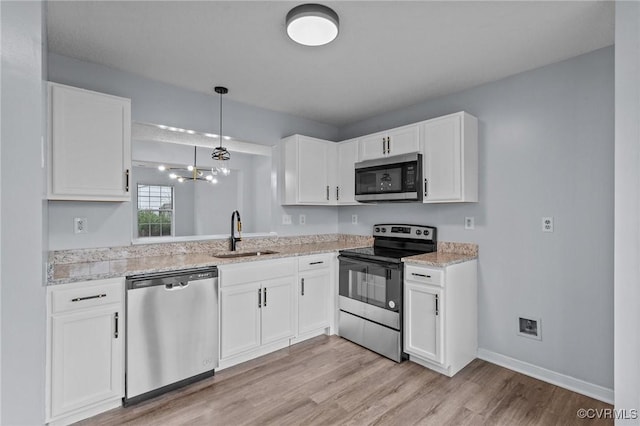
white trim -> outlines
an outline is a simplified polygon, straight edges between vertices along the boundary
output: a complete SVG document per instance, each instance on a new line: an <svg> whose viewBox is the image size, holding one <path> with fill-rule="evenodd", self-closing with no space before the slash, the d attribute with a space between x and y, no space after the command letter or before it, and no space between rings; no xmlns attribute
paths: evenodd
<svg viewBox="0 0 640 426"><path fill-rule="evenodd" d="M610 404L614 404L614 393L613 389L607 388L556 372L485 349L479 348L477 352L477 357L481 359L552 384L590 397Z"/></svg>

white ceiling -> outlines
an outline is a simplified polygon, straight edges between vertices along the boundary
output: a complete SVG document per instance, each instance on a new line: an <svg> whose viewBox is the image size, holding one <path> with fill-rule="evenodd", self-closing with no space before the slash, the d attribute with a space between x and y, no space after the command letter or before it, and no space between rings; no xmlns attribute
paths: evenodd
<svg viewBox="0 0 640 426"><path fill-rule="evenodd" d="M168 1L95 1L77 2L53 1L48 3L48 41L49 51L101 64L193 90L212 94L213 85L226 85L230 90L228 98L261 107L293 114L337 126L348 124L384 112L407 106L614 44L614 3L608 1L528 2L456 1L344 1L322 2L335 10L340 18L340 34L332 44L315 48L298 45L288 39L284 27L285 13L301 2L279 1L210 1L206 2Z"/></svg>

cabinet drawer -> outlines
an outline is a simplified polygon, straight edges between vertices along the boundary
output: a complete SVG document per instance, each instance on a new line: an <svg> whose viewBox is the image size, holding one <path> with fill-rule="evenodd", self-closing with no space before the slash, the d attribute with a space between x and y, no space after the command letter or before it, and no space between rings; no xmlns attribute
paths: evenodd
<svg viewBox="0 0 640 426"><path fill-rule="evenodd" d="M99 280L88 282L78 283L56 286L50 290L51 296L51 313L53 314L115 303L122 303L124 290L124 278L114 278L112 279Z"/></svg>
<svg viewBox="0 0 640 426"><path fill-rule="evenodd" d="M405 270L405 280L414 282L440 286L443 286L444 282L444 276L442 270L419 267L410 265L406 265Z"/></svg>
<svg viewBox="0 0 640 426"><path fill-rule="evenodd" d="M305 256L298 259L298 271L304 271L328 268L331 266L332 255L323 254L321 255Z"/></svg>
<svg viewBox="0 0 640 426"><path fill-rule="evenodd" d="M286 259L281 259L258 261L218 266L220 282L220 287L224 287L254 282L260 282L277 278L295 275L296 271L296 258L288 258Z"/></svg>

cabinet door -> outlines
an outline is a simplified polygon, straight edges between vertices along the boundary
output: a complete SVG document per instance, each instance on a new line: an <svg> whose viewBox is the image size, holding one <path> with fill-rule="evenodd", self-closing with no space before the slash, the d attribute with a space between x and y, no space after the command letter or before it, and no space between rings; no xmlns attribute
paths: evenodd
<svg viewBox="0 0 640 426"><path fill-rule="evenodd" d="M50 84L50 120L51 168L50 199L113 201L128 201L130 197L128 175L131 168L130 127L130 100L60 85Z"/></svg>
<svg viewBox="0 0 640 426"><path fill-rule="evenodd" d="M361 161L379 158L386 156L386 132L381 132L371 135L369 135L359 139L359 160Z"/></svg>
<svg viewBox="0 0 640 426"><path fill-rule="evenodd" d="M287 338L293 337L295 333L294 324L294 289L295 277L281 278L262 282L263 301L261 313L262 321L262 344L266 344Z"/></svg>
<svg viewBox="0 0 640 426"><path fill-rule="evenodd" d="M112 305L69 314L53 315L51 322L52 331L51 340L51 417L55 417L89 405L114 398L123 396L123 365L122 361L123 339L123 324L116 325L122 316L118 308ZM116 326L120 330L116 336Z"/></svg>
<svg viewBox="0 0 640 426"><path fill-rule="evenodd" d="M338 183L336 191L337 204L355 204L355 170L354 165L357 160L358 152L358 140L352 140L345 142L341 142L337 148L338 176Z"/></svg>
<svg viewBox="0 0 640 426"><path fill-rule="evenodd" d="M432 120L423 124L422 129L424 148L423 156L424 166L423 170L425 182L425 190L424 201L453 201L460 200L462 196L461 165L461 118L458 114L440 119Z"/></svg>
<svg viewBox="0 0 640 426"><path fill-rule="evenodd" d="M300 279L298 285L298 330L300 335L301 334L330 326L329 310L330 296L330 268L326 268L320 270L310 271L300 274Z"/></svg>
<svg viewBox="0 0 640 426"><path fill-rule="evenodd" d="M298 202L303 203L312 203L329 204L330 191L327 173L328 152L329 148L327 144L331 142L307 138L300 136L298 146Z"/></svg>
<svg viewBox="0 0 640 426"><path fill-rule="evenodd" d="M260 346L260 311L259 302L261 305L261 290L259 284L254 283L246 285L229 287L220 289L220 355L222 359L256 348Z"/></svg>
<svg viewBox="0 0 640 426"><path fill-rule="evenodd" d="M411 125L395 129L389 131L387 135L388 139L388 155L399 155L407 153L416 152L420 151L419 134L418 125Z"/></svg>
<svg viewBox="0 0 640 426"><path fill-rule="evenodd" d="M442 311L443 303L441 290L433 287L405 282L405 298L404 302L405 312L405 351L410 354L439 363L443 363L443 330Z"/></svg>

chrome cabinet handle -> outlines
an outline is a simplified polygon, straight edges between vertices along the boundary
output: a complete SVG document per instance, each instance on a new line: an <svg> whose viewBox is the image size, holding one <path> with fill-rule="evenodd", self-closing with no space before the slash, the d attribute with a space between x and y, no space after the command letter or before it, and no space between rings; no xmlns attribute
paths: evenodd
<svg viewBox="0 0 640 426"><path fill-rule="evenodd" d="M328 184L326 187L326 200L327 200L331 199L329 198L330 196L329 197L330 188Z"/></svg>
<svg viewBox="0 0 640 426"><path fill-rule="evenodd" d="M439 296L437 295L435 295L435 315L438 316L439 314Z"/></svg>
<svg viewBox="0 0 640 426"><path fill-rule="evenodd" d="M258 307L260 308L262 307L261 303L262 299L262 290L260 289L258 289Z"/></svg>
<svg viewBox="0 0 640 426"><path fill-rule="evenodd" d="M301 281L301 295L304 296L304 278L302 278Z"/></svg>
<svg viewBox="0 0 640 426"><path fill-rule="evenodd" d="M130 173L129 169L126 169L125 175L126 179L125 186L125 192L129 192L129 183Z"/></svg>
<svg viewBox="0 0 640 426"><path fill-rule="evenodd" d="M72 302L76 302L88 300L93 299L103 298L107 296L107 294L100 294L96 295L76 298L71 299Z"/></svg>
<svg viewBox="0 0 640 426"><path fill-rule="evenodd" d="M266 307L267 305L267 288L264 288L263 294L264 298L263 306Z"/></svg>
<svg viewBox="0 0 640 426"><path fill-rule="evenodd" d="M431 278L431 275L428 275L416 273L412 273L413 276L417 276L427 278Z"/></svg>
<svg viewBox="0 0 640 426"><path fill-rule="evenodd" d="M116 338L118 338L119 331L118 333L119 314L117 311L114 315L115 328L114 329L114 338L118 339Z"/></svg>

